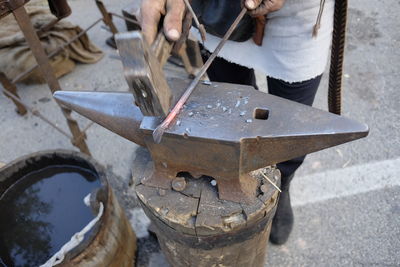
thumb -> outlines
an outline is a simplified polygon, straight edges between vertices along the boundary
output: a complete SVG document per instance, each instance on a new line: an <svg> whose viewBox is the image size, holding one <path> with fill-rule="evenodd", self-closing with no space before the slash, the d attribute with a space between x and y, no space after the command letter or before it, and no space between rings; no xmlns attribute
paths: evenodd
<svg viewBox="0 0 400 267"><path fill-rule="evenodd" d="M167 10L166 15L164 21L164 30L167 37L170 41L176 41L180 38L182 31L182 22L184 17L185 11L185 5L183 1L182 0L176 1L178 0L169 0L167 1L166 12Z"/></svg>
<svg viewBox="0 0 400 267"><path fill-rule="evenodd" d="M262 0L245 0L245 7L250 10L254 10L255 9L261 4Z"/></svg>

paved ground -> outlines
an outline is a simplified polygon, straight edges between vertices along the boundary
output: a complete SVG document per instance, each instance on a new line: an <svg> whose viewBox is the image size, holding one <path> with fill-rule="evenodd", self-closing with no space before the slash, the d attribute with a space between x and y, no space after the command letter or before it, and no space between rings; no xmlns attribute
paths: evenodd
<svg viewBox="0 0 400 267"><path fill-rule="evenodd" d="M350 4L350 17L349 34L345 68L344 115L368 124L371 130L368 138L313 154L308 157L293 183L292 190L296 221L293 234L285 247L270 246L268 263L279 266L326 266L335 265L400 266L400 208L399 204L400 190L400 107L399 75L400 61L400 21L396 17L400 10L400 1L352 0ZM11 102L0 94L0 162L8 162L22 155L40 150L56 148L74 149L69 141L32 115L18 117ZM79 65L75 72L59 80L65 90L102 90L125 91L127 86L123 77L121 62L108 57L116 53L103 44L109 33L97 26L90 34L93 41L104 50L106 57L95 65ZM131 165L135 158L136 145L112 134L100 126L94 125L88 132L89 138L88 143L94 157L105 165L111 166L124 182L129 181ZM51 117L66 129L65 124L47 88L41 85L26 86L20 85L19 91L23 99ZM100 16L91 1L70 0L74 13L70 20L84 27ZM131 220L142 238L140 242L150 251L157 252L157 246L144 230L146 221L139 209L128 211L141 220ZM315 104L317 108L326 109L326 78L321 85ZM162 254L147 255L151 266L164 266ZM128 0L104 1L116 12L128 4ZM88 121L77 116L82 126ZM260 75L259 84L266 84ZM169 75L177 75L169 71Z"/></svg>

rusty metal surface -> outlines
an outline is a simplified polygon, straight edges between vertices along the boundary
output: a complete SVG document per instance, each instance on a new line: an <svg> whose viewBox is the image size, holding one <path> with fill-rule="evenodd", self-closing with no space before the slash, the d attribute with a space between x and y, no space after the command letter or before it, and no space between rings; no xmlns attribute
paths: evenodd
<svg viewBox="0 0 400 267"><path fill-rule="evenodd" d="M219 83L201 84L189 99L182 111L165 134L160 144L153 142L152 133L160 122L161 118L144 116L139 128L138 108L127 103L132 100L127 93L104 93L58 92L53 96L63 104L120 135L148 147L154 161L154 171L142 181L143 184L166 189L171 188L171 181L181 172L188 172L195 177L206 175L216 179L220 198L237 202L250 203L255 200L257 182L249 175L250 171L364 137L368 134L368 127L353 120L257 91L248 86ZM170 86L183 91L189 82L175 79L170 81ZM129 131L123 128L129 126Z"/></svg>
<svg viewBox="0 0 400 267"><path fill-rule="evenodd" d="M0 72L0 82L3 86L6 91L14 96L19 99L20 99L19 95L18 95L16 86L8 79L4 73ZM24 105L17 101L13 98L9 96L8 96L6 92L3 93L12 100L16 106L18 114L23 115L27 114L27 110Z"/></svg>
<svg viewBox="0 0 400 267"><path fill-rule="evenodd" d="M96 0L95 2L99 10L102 15L104 24L106 24L109 28L113 35L118 33L118 30L115 25L112 19L112 15L109 13L104 4L103 1L99 0Z"/></svg>
<svg viewBox="0 0 400 267"><path fill-rule="evenodd" d="M0 19L5 16L9 14L16 9L26 4L30 0L0 0Z"/></svg>

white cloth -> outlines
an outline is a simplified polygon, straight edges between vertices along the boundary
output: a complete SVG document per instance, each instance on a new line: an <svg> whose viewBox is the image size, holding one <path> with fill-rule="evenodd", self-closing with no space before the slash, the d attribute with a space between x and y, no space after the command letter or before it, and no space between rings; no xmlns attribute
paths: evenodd
<svg viewBox="0 0 400 267"><path fill-rule="evenodd" d="M245 42L240 42L228 41L221 51L219 55L227 60L262 72L271 77L289 82L299 82L311 79L323 73L326 67L329 55L331 43L333 27L334 0L326 0L321 21L321 27L316 38L312 37L312 32L317 18L320 5L320 0L286 0L283 8L278 11L269 14L262 46L257 46L252 39ZM209 51L214 51L220 40L218 37L208 34L205 46ZM199 37L198 33L196 29L192 29L192 33Z"/></svg>

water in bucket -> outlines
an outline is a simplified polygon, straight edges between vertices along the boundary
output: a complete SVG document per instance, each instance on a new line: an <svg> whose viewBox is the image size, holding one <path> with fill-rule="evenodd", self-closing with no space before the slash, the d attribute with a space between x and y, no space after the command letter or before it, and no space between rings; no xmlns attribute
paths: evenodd
<svg viewBox="0 0 400 267"><path fill-rule="evenodd" d="M90 208L84 204L83 199L96 188L100 187L100 181L95 173L86 169L73 166L51 166L40 170L32 172L21 179L4 192L0 197L0 266L39 266L44 263L60 249L75 233L80 231L95 217Z"/></svg>

